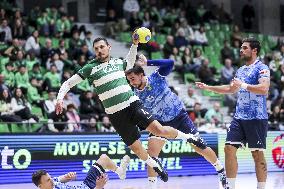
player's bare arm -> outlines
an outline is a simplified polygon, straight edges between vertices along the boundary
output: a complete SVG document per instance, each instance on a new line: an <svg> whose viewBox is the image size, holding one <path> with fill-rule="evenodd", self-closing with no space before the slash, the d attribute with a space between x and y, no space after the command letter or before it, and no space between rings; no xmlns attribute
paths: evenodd
<svg viewBox="0 0 284 189"><path fill-rule="evenodd" d="M71 88L80 83L83 79L77 74L74 75L62 84L61 88L60 89L57 97L56 110L56 114L61 114L63 110L63 99L64 97L68 92Z"/></svg>
<svg viewBox="0 0 284 189"><path fill-rule="evenodd" d="M267 95L268 93L269 88L270 84L270 79L268 78L260 78L259 80L259 84L255 85L247 84L237 79L234 79L232 83L233 83L234 86L238 87L243 88L253 93L255 93L261 95Z"/></svg>
<svg viewBox="0 0 284 189"><path fill-rule="evenodd" d="M76 172L70 172L66 174L59 177L60 182L64 183L74 180L76 180Z"/></svg>
<svg viewBox="0 0 284 189"><path fill-rule="evenodd" d="M216 92L214 93L225 94L232 94L237 92L239 88L238 86L235 86L231 84L232 85L225 85L215 86L211 86L201 82L195 82L195 83L198 88L206 90Z"/></svg>

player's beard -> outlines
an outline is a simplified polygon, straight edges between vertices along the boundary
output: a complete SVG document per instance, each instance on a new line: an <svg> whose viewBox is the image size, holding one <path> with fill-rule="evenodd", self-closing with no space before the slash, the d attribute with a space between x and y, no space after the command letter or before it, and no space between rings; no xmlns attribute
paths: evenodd
<svg viewBox="0 0 284 189"><path fill-rule="evenodd" d="M97 60L99 60L101 62L107 62L109 58L109 55L108 55L104 57L103 58L101 54L99 54L99 57L98 55Z"/></svg>
<svg viewBox="0 0 284 189"><path fill-rule="evenodd" d="M246 55L241 56L241 59L245 61L246 62L248 62L252 60L252 58L251 54L248 56L244 56Z"/></svg>

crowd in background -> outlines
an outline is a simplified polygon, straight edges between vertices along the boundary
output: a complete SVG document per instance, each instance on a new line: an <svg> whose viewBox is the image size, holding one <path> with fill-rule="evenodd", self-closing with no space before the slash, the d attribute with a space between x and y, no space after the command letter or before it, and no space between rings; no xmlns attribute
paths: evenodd
<svg viewBox="0 0 284 189"><path fill-rule="evenodd" d="M69 78L94 57L91 38L92 33L86 30L84 25L75 25L73 16L69 16L62 6L42 9L36 6L28 14L5 4L6 8L0 8L0 57L0 120L4 122L17 123L37 123L41 121L45 121L44 127L39 130L44 131L57 132L90 131L94 132L101 131L114 131L98 97L94 91L92 85L86 80L75 87L64 97L65 110L60 116L55 113L56 96L61 84ZM151 29L153 37L161 34L165 36L163 43L151 41L140 49L145 51L151 59L152 53L161 52L163 58L169 58L175 61L174 71L183 79L186 74L193 74L195 79L211 85L228 84L234 76L236 70L241 64L239 57L239 49L242 39L245 35L233 21L230 15L225 12L223 5L207 8L202 2L196 7L179 3L172 5L166 3L158 6L152 1L125 0L123 6L123 16L117 16L117 9L109 3L107 7L107 13L104 30L106 36L118 39L119 33L124 32L132 32L135 28L143 26ZM280 130L284 115L284 66L283 62L284 50L284 44L279 40L276 45L260 57L269 67L271 71L271 83L268 98L268 106L270 126L270 130ZM232 115L236 101L236 95L225 95L222 102L217 102L207 110L202 103L202 96L197 96L194 86L189 86L188 91L188 97L183 99L191 119L198 125L209 123L222 124L224 115L220 112L220 108L224 105L229 107L228 115ZM227 24L230 28L230 32L217 50L219 68L212 65L213 60L208 50L212 48L216 49L208 38L208 24ZM255 15L244 15L252 17Z"/></svg>

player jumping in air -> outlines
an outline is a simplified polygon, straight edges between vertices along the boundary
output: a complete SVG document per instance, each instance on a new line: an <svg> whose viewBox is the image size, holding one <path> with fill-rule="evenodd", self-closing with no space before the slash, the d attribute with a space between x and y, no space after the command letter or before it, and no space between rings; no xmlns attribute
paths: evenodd
<svg viewBox="0 0 284 189"><path fill-rule="evenodd" d="M135 94L140 98L146 110L152 114L162 125L168 125L176 129L185 133L189 133L199 137L199 133L188 115L182 102L175 93L173 93L169 87L165 77L171 72L174 64L173 60L168 59L156 60L147 60L144 55L140 55L137 64L139 64L125 73L130 83L135 89L134 90ZM225 171L221 163L218 159L214 151L210 147L202 148L192 145L196 152L203 156L208 161L214 166L218 174L223 187L225 187L226 181ZM165 143L165 138L156 136L152 134L150 134L148 145L148 154L153 157L158 157ZM157 174L148 166L148 177L150 189L157 189ZM150 76L146 77L142 65L155 66L159 66L159 69L153 72Z"/></svg>
<svg viewBox="0 0 284 189"><path fill-rule="evenodd" d="M168 126L162 126L158 121L154 120L153 116L145 110L142 104L132 90L127 81L124 71L132 68L135 62L137 53L137 48L139 41L134 32L132 37L133 43L125 60L110 57L110 50L111 46L105 38L98 38L94 40L93 47L96 55L96 59L92 60L69 79L63 83L58 94L56 108L56 113L61 113L63 109L63 99L67 92L74 86L87 78L93 85L115 129L125 143L137 156L156 171L162 180L166 182L168 178L167 172L163 168L161 164L157 158L152 158L143 147L140 140L140 134L138 127L143 130L147 130L154 135L172 139L181 139L200 147L201 148L207 148L201 139L190 134L186 134Z"/></svg>

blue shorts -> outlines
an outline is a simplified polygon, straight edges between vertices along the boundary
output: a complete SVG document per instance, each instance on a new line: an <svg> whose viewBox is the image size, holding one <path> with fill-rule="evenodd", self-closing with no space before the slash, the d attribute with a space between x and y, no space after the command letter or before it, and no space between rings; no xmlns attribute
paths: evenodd
<svg viewBox="0 0 284 189"><path fill-rule="evenodd" d="M178 115L172 120L167 122L160 121L158 120L161 125L165 126L169 126L174 128L184 133L189 134L189 133L195 135L199 135L199 134L194 124L188 115L188 114L183 108ZM152 134L150 134L149 137L160 138L165 140L165 138L161 137L157 137Z"/></svg>
<svg viewBox="0 0 284 189"><path fill-rule="evenodd" d="M262 150L266 149L266 139L268 127L268 120L256 120L258 119L250 120L244 120L236 119L234 118L231 123L228 131L227 134L226 144L230 144L235 146L238 147L245 147L247 142L248 144L248 148L252 150L250 151L258 150Z"/></svg>
<svg viewBox="0 0 284 189"><path fill-rule="evenodd" d="M94 189L96 186L96 181L97 177L98 177L104 173L105 173L105 171L102 166L96 163L94 163L93 166L91 166L90 170L89 170L85 179L83 182L86 186L87 185L90 189Z"/></svg>

